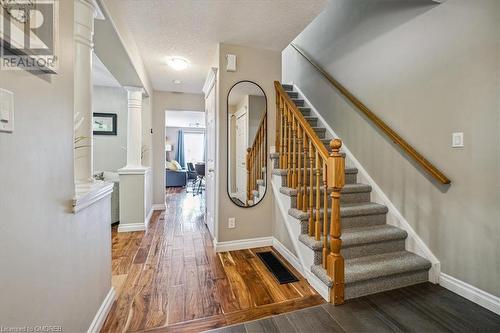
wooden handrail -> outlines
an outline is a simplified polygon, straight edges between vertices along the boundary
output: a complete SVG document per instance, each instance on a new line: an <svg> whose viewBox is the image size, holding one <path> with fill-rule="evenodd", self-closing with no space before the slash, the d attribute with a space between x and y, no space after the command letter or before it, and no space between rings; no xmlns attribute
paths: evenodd
<svg viewBox="0 0 500 333"><path fill-rule="evenodd" d="M331 140L330 147L333 151L329 154L324 144L295 103L289 96L280 83L275 81L277 114L276 133L276 150L279 154L280 169L287 169L287 187L296 190L296 207L309 215L307 225L308 235L318 241L322 240L322 266L326 271L333 283L330 293L330 301L335 304L342 304L344 300L344 260L341 254L341 243L340 199L345 177L345 166L344 155L340 153L342 142L338 139ZM332 216L328 220L328 210ZM328 198L330 192L330 203Z"/></svg>
<svg viewBox="0 0 500 333"><path fill-rule="evenodd" d="M328 151L314 131L311 126L306 120L296 105L284 90L280 82L275 80L274 84L277 91L289 108L290 108L294 111L294 115L298 121L300 125L304 130L306 134L312 141L312 143L317 150L320 155L323 159L327 159L329 155Z"/></svg>
<svg viewBox="0 0 500 333"><path fill-rule="evenodd" d="M293 43L290 45L309 62L314 67L343 95L371 120L373 123L404 151L419 165L438 181L443 184L449 184L451 183L450 179L446 176L430 162L426 159L414 148L392 129L381 119L376 115L364 104L328 73L312 60L306 53Z"/></svg>

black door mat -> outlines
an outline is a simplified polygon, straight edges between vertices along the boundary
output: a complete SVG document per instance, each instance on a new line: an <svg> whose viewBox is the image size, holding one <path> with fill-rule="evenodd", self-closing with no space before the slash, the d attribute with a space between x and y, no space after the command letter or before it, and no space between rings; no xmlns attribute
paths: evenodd
<svg viewBox="0 0 500 333"><path fill-rule="evenodd" d="M275 255L272 251L265 252L256 252L257 255L262 261L272 274L273 274L280 284L290 283L299 281L283 264Z"/></svg>

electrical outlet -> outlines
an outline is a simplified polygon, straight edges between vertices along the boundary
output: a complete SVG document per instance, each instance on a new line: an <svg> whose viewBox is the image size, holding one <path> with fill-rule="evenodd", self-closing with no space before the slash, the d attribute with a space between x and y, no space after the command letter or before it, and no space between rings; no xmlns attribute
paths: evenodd
<svg viewBox="0 0 500 333"><path fill-rule="evenodd" d="M452 133L452 147L455 148L463 148L464 146L464 136L463 132L454 132L456 133Z"/></svg>
<svg viewBox="0 0 500 333"><path fill-rule="evenodd" d="M235 218L229 218L228 221L228 228L230 228L231 229L236 227L235 224Z"/></svg>

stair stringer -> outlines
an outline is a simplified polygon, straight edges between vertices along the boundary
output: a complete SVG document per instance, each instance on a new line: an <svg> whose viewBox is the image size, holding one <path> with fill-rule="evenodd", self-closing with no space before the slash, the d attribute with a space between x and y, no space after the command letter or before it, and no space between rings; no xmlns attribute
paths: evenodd
<svg viewBox="0 0 500 333"><path fill-rule="evenodd" d="M299 221L288 214L288 208L284 207L291 207L291 201L290 197L280 193L279 188L282 186L281 181L281 176L275 175L273 173L272 178L271 185L275 201L277 204L282 218L285 222L287 230L299 260L301 267L300 273L304 276L312 287L327 301L329 301L329 287L321 281L311 270L314 260L314 251L307 247L306 245L299 241L299 236L301 233L301 226Z"/></svg>
<svg viewBox="0 0 500 333"><path fill-rule="evenodd" d="M346 155L346 165L352 166L358 169L358 183L370 184L372 188L371 197L371 201L377 203L384 205L388 208L387 219L387 223L405 230L408 234L405 243L406 250L414 253L430 261L432 266L429 271L429 281L438 285L440 274L440 262L438 259L418 235L413 228L369 174L351 152L344 142L341 149ZM298 92L300 99L302 99L307 103L311 110L311 114L318 118L319 123L326 128L327 136L334 138L339 137L332 128L325 120L315 107L313 103L305 96L298 86L292 83L294 90Z"/></svg>

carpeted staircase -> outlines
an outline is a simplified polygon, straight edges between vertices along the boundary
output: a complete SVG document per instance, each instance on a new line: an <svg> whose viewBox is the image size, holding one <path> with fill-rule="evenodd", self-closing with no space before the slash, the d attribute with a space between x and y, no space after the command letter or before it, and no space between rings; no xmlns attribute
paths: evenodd
<svg viewBox="0 0 500 333"><path fill-rule="evenodd" d="M415 254L405 250L406 231L386 223L387 207L370 201L372 186L364 184L357 183L357 168L347 167L345 173L346 184L341 193L342 254L345 259L345 299L353 298L428 281L428 271L431 266L429 261ZM308 223L309 213L296 208L296 202L297 190L287 187L287 170L279 169L279 154L270 154L273 161L273 177L281 176L281 187L279 191L290 198L291 205L287 213L301 225L301 234L298 239L311 250L315 252L311 270L323 283L331 288L332 282L321 265L323 240L318 241L308 235ZM319 119L313 115L311 110L293 89L292 85L282 85L328 149L330 140L327 136L327 129L321 126ZM308 192L310 187L306 183Z"/></svg>

